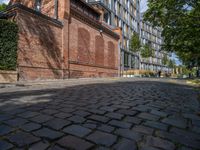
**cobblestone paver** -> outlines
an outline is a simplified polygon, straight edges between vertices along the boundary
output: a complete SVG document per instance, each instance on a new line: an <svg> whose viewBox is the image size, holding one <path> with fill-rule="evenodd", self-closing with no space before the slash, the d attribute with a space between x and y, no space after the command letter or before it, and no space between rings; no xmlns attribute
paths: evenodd
<svg viewBox="0 0 200 150"><path fill-rule="evenodd" d="M0 150L15 149L44 150L62 150L66 149L85 150L89 149L102 150L110 149L123 150L200 150L200 118L199 96L200 92L192 87L168 80L136 79L105 79L100 83L90 83L78 84L79 80L73 82L76 83L69 85L64 83L45 85L38 85L27 87L19 87L0 90Z"/></svg>

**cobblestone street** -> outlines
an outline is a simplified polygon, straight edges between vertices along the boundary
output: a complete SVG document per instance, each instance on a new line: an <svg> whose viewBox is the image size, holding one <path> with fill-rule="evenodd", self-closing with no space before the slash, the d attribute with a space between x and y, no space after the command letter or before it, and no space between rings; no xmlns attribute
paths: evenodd
<svg viewBox="0 0 200 150"><path fill-rule="evenodd" d="M200 118L199 114L200 110L198 98L199 92L191 86L185 85L175 81L156 79L104 79L95 81L74 80L73 82L53 83L44 85L40 84L32 86L0 88L0 150L13 149L50 150L74 149L78 150L93 149L104 150L108 149L125 150L193 150L200 149Z"/></svg>

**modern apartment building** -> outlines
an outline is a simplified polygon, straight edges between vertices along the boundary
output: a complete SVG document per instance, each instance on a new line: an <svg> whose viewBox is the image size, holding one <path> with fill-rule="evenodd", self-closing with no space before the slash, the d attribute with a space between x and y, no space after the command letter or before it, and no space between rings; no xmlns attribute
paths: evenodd
<svg viewBox="0 0 200 150"><path fill-rule="evenodd" d="M121 63L120 69L122 70L133 69L139 69L139 56L131 51L129 46L129 42L134 31L135 32L140 33L140 0L87 0L85 1L98 8L98 9L102 9L104 14L104 23L105 23L113 27L120 27L122 30L122 38L120 44L121 55L120 59Z"/></svg>
<svg viewBox="0 0 200 150"><path fill-rule="evenodd" d="M165 56L169 59L169 54L163 51L161 46L163 43L163 39L161 35L162 29L159 27L153 27L150 23L143 20L143 14L141 14L140 23L141 30L140 33L141 42L143 45L148 44L149 44L154 51L155 54L152 55L154 55L153 57L145 58L140 57L140 69L145 70L157 71L159 70L168 71L168 67L162 63L164 62L162 61Z"/></svg>

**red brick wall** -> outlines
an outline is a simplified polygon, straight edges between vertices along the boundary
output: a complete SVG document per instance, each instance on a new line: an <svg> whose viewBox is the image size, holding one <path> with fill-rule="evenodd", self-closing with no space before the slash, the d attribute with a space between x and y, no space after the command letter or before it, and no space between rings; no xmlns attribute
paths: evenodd
<svg viewBox="0 0 200 150"><path fill-rule="evenodd" d="M65 1L59 1L59 10L58 14L61 21L62 19L63 26L41 15L21 9L17 9L17 15L15 18L19 27L18 59L18 68L20 80L30 80L53 79L59 79L71 77L71 78L84 77L100 77L117 76L118 70L118 40L106 33L100 33L99 28L94 25L92 25L79 18L79 19L70 14L69 0ZM53 3L48 0L44 0L43 3L44 7L41 9L46 10L46 13L53 15ZM22 0L19 1L32 8L32 1Z"/></svg>
<svg viewBox="0 0 200 150"><path fill-rule="evenodd" d="M47 79L62 78L62 66L63 57L62 47L63 49L62 42L62 28L59 27L43 18L34 15L28 12L21 10L18 14L16 18L19 28L19 33L18 54L19 76L21 80Z"/></svg>
<svg viewBox="0 0 200 150"><path fill-rule="evenodd" d="M58 0L58 17L59 19L63 19L65 16L69 16L70 7L69 2L70 4L70 0ZM53 18L54 16L55 9L54 8L54 0L42 0L41 12L46 15ZM35 9L35 0L10 0L10 3L8 4L12 5L16 3L20 3L28 7L28 8Z"/></svg>
<svg viewBox="0 0 200 150"><path fill-rule="evenodd" d="M30 8L34 9L35 0L10 0L10 5L12 5L16 3L20 3Z"/></svg>
<svg viewBox="0 0 200 150"><path fill-rule="evenodd" d="M42 4L41 11L42 13L48 15L46 16L54 17L55 9L54 0L42 0Z"/></svg>
<svg viewBox="0 0 200 150"><path fill-rule="evenodd" d="M118 70L117 72L118 62L118 41L108 35L104 33L100 35L99 29L98 29L87 24L73 17L70 19L69 32L69 59L71 63L70 66L70 77L100 77L117 76Z"/></svg>

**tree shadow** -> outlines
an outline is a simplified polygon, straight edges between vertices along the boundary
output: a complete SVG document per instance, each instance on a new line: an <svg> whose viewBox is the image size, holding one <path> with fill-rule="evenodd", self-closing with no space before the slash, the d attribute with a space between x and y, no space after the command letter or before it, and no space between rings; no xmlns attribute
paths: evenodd
<svg viewBox="0 0 200 150"><path fill-rule="evenodd" d="M158 110L162 112L165 112L171 115L179 115L182 113L188 113L194 115L199 109L199 105L196 101L197 96L199 93L190 86L182 85L173 83L146 81L124 81L122 82L98 83L85 84L83 83L76 83L77 85L66 87L68 86L51 85L44 87L26 87L13 90L9 92L4 92L0 91L0 123L6 124L9 119L16 121L17 119L19 122L24 120L24 118L30 122L37 122L37 117L50 117L52 120L60 118L57 116L62 115L63 120L71 122L70 117L75 116L81 118L81 113L93 115L94 114L105 116L110 110L114 109L114 112L123 111L138 111L143 110L149 112L152 110ZM84 118L85 122L73 122L73 124L81 124L88 127L95 126L94 130L105 125L105 123L95 121L86 116ZM19 131L24 131L23 127L11 124ZM52 128L45 125L45 123L41 123L43 128L47 127ZM34 135L34 130L28 132ZM43 139L46 141L52 142L51 140ZM1 136L1 140L6 137ZM15 134L15 130L11 133ZM63 132L61 129L59 132ZM27 138L22 140L28 140Z"/></svg>
<svg viewBox="0 0 200 150"><path fill-rule="evenodd" d="M20 41L20 46L19 50L21 55L19 59L20 63L19 62L19 66L21 65L27 67L32 67L44 69L49 69L50 72L51 70L54 77L55 78L62 78L62 72L61 74L63 57L62 54L62 39L61 41L62 35L62 28L39 16L35 16L32 14L28 14L30 13L23 12L17 17L17 21L19 26L20 34L22 41Z"/></svg>
<svg viewBox="0 0 200 150"><path fill-rule="evenodd" d="M31 89L31 87L23 90L11 92L0 92L0 103L1 101L0 109L2 112L5 108L13 110L17 109L22 108L28 109L30 107L36 107L47 106L54 103L58 105L65 106L64 103L72 103L77 106L81 103L85 103L86 107L92 105L96 103L100 103L103 105L109 103L115 103L114 101L121 103L130 103L138 100L151 103L158 102L165 104L170 107L183 108L188 106L197 111L199 110L199 104L197 100L198 99L199 91L195 90L192 86L185 85L181 85L174 83L170 83L155 81L128 81L126 82L102 83L89 84L85 85L76 85L68 87L69 86L50 85L47 87L36 89L35 88Z"/></svg>

